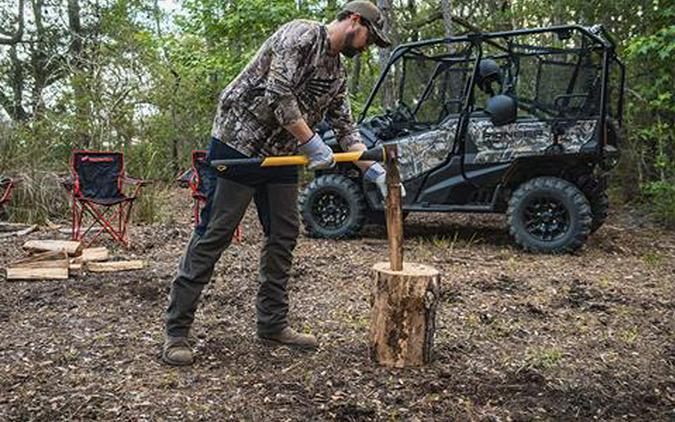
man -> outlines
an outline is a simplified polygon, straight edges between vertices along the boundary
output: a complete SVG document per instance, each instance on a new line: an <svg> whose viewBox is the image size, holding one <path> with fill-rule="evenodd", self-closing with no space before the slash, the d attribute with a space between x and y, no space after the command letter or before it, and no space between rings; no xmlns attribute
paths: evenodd
<svg viewBox="0 0 675 422"><path fill-rule="evenodd" d="M352 121L347 91L347 78L340 54L351 58L373 43L383 47L391 44L383 32L383 15L370 1L352 1L346 5L334 21L327 26L307 20L296 20L284 25L264 43L253 60L222 92L214 121L208 160L256 156L275 156L302 153L308 156L310 169L328 168L334 165L332 151L312 129L324 118L331 124L343 150L366 150ZM209 282L216 262L227 247L251 200L255 201L265 236L259 267L260 285L256 301L257 333L262 342L309 349L317 346L316 337L294 331L287 322L288 302L286 287L299 230L297 207L298 167L271 168L231 167L218 177L215 189L209 196L198 225L187 247L172 285L170 301L166 315L166 338L161 358L170 365L190 365L194 360L188 336L202 289ZM385 170L379 163L358 162L366 178L385 192Z"/></svg>

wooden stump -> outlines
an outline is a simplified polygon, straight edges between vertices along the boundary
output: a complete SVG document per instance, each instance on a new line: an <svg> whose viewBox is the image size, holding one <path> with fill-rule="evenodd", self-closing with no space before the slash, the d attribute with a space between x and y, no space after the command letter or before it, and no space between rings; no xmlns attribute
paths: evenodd
<svg viewBox="0 0 675 422"><path fill-rule="evenodd" d="M389 262L381 262L374 265L375 280L371 298L372 303L370 329L370 346L371 358L382 365L396 367L419 366L430 362L435 328L435 317L440 291L440 273L432 267L420 264L404 263L401 271L392 271Z"/></svg>

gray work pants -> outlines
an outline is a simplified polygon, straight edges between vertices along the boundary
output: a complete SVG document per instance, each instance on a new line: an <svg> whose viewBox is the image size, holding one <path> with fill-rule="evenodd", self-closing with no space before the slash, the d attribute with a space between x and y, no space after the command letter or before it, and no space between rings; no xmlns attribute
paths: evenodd
<svg viewBox="0 0 675 422"><path fill-rule="evenodd" d="M298 183L286 184L264 183L253 186L241 184L224 178L218 178L213 197L209 199L210 213L204 234L194 233L180 262L177 275L173 281L169 305L166 314L166 334L172 336L187 336L204 286L210 281L214 267L224 250L230 245L233 234L253 198L256 204L260 221L263 227L265 238L260 258L260 283L256 304L257 330L262 335L277 333L287 326L288 300L286 288L292 263L292 257L299 231L297 205Z"/></svg>

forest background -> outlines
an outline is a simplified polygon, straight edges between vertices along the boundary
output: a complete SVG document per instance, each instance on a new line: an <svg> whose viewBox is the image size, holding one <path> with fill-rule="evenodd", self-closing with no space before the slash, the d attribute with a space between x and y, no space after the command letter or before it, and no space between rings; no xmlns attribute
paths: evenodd
<svg viewBox="0 0 675 422"><path fill-rule="evenodd" d="M73 148L125 150L129 175L159 181L143 196L136 219L156 223L173 217L168 192L175 177L190 164L190 150L206 146L219 92L253 56L261 43L284 22L300 17L330 23L343 3L333 0L0 0L0 174L24 179L7 211L11 221L43 222L68 216L68 201L57 175L67 172L70 153ZM612 178L611 200L644 208L657 220L670 227L675 226L675 102L673 98L675 46L675 3L659 0L616 0L612 1L566 0L377 0L386 13L387 23L394 44L427 38L466 33L466 23L487 31L566 24L604 25L618 42L618 54L627 67L622 159ZM358 114L390 51L376 47L349 62L351 104Z"/></svg>

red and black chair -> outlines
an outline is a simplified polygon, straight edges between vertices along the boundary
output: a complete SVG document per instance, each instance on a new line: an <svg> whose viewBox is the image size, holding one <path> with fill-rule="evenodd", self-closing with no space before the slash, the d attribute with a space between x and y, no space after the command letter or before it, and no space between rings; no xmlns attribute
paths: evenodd
<svg viewBox="0 0 675 422"><path fill-rule="evenodd" d="M193 214L195 227L198 224L201 211L207 201L209 191L215 188L216 180L215 176L209 168L209 164L206 159L207 155L207 150L193 150L192 155L191 168L180 176L177 181L190 189L193 202ZM241 242L243 235L241 225L239 225L234 234L235 241Z"/></svg>
<svg viewBox="0 0 675 422"><path fill-rule="evenodd" d="M66 185L71 192L72 204L72 240L82 240L85 245L91 245L102 233L106 232L116 241L126 247L130 246L127 229L134 201L140 195L141 189L148 181L126 177L123 153L119 152L76 150L72 152L71 163L71 179ZM134 186L131 195L126 195L123 190L126 185ZM85 241L86 235L90 235L89 240ZM89 216L88 220L85 224L85 216Z"/></svg>
<svg viewBox="0 0 675 422"><path fill-rule="evenodd" d="M4 215L5 210L4 205L10 201L12 195L12 191L15 186L20 182L20 179L14 179L4 176L0 176L0 215Z"/></svg>
<svg viewBox="0 0 675 422"><path fill-rule="evenodd" d="M19 183L20 179L14 179L4 176L0 176L0 208L4 206L11 198L13 188Z"/></svg>

